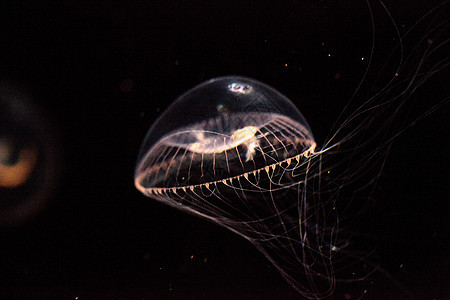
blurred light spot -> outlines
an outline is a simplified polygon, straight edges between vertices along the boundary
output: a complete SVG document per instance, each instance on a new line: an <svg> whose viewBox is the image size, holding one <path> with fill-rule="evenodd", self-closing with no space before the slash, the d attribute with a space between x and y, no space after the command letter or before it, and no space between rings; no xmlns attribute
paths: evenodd
<svg viewBox="0 0 450 300"><path fill-rule="evenodd" d="M18 155L18 158L11 162L13 155L14 148L7 139L0 138L0 187L14 188L20 186L25 183L28 179L31 173L34 169L37 161L38 156L38 152L36 146L28 148L21 149Z"/></svg>
<svg viewBox="0 0 450 300"><path fill-rule="evenodd" d="M29 220L41 212L46 206L57 185L59 172L62 167L59 153L53 129L40 110L34 104L29 97L18 89L4 82L0 82L0 227L17 226Z"/></svg>

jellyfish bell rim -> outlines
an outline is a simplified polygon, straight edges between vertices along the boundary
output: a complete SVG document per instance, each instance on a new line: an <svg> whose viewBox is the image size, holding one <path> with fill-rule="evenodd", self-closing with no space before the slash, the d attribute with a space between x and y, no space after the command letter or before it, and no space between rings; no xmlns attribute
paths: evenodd
<svg viewBox="0 0 450 300"><path fill-rule="evenodd" d="M193 184L182 186L160 187L145 187L140 183L142 175L138 174L135 178L135 187L142 193L151 197L161 199L167 199L171 193L175 195L182 191L185 192L189 190L193 191L199 188L205 188L210 189L210 186L216 186L219 184L232 185L233 181L244 178L248 179L249 174L256 174L260 172L266 172L268 175L275 170L276 166L285 163L289 166L293 163L299 166L301 158L308 158L317 154L315 151L317 144L313 141L311 141L310 147L303 152L291 157L289 157L281 161L267 165L254 171L242 173L238 175L224 179L206 182L198 184ZM292 186L298 185L298 182L293 182ZM287 186L282 186L284 190ZM278 190L274 188L272 191ZM205 217L207 215L200 214Z"/></svg>
<svg viewBox="0 0 450 300"><path fill-rule="evenodd" d="M212 78L208 80L204 81L189 89L177 97L164 111L161 115L157 117L148 130L140 147L139 154L136 161L134 175L134 184L137 189L146 195L145 190L151 187L145 187L138 182L141 176L141 166L145 161L148 154L152 152L153 147L175 130L185 126L177 126L156 138L152 136L161 124L163 120L171 114L173 109L185 101L195 99L192 95L203 88L215 84L223 82L226 87L218 86L223 90L227 90L227 92L248 93L255 88L260 88L262 92L266 92L269 94L262 93L264 101L273 102L279 104L283 104L281 108L275 107L275 110L279 108L280 115L288 115L293 120L297 122L303 126L307 133L309 145L304 151L286 159L287 160L302 156L308 156L315 152L316 147L316 143L310 127L304 116L293 102L286 96L273 87L253 78L237 75L226 75ZM276 101L272 101L271 97L276 96ZM242 87L241 83L250 85ZM270 107L265 112L271 112ZM217 116L209 118L214 120ZM208 182L207 184L212 184L215 182ZM259 109L255 112L262 112ZM269 164L267 168L272 167ZM188 122L189 125L194 124ZM240 176L244 176L243 172Z"/></svg>

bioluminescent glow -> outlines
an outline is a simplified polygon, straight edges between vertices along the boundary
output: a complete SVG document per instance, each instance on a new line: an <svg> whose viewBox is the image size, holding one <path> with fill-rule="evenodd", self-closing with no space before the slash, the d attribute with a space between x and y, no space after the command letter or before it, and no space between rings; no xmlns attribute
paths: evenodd
<svg viewBox="0 0 450 300"><path fill-rule="evenodd" d="M402 43L405 36L399 36L401 59L382 87L353 108L356 96L350 99L329 135L320 145L316 142L313 133L304 116L289 99L273 88L257 80L239 76L218 77L204 82L179 97L152 125L142 145L135 172L135 187L145 195L183 211L203 217L238 234L253 244L277 269L287 282L303 296L312 299L328 297L333 293L337 282L352 282L364 280L379 268L370 257L372 249L357 249L352 240L359 234L356 220L368 210L368 200L382 170L386 154L397 136L410 126L407 122L400 126L393 125L395 119L406 106L414 91L434 75L448 67L448 58L438 59L432 64L434 52L447 42L442 39L441 24L437 24L417 43L427 48L421 51L419 46L407 58L418 57L419 61L409 69L404 65ZM410 122L416 121L439 107L440 102ZM300 105L302 99L295 99L295 103ZM354 94L359 93L360 83Z"/></svg>

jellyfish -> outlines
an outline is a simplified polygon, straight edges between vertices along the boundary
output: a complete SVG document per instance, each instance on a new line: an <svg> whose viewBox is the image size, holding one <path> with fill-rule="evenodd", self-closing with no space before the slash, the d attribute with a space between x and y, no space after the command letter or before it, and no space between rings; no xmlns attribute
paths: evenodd
<svg viewBox="0 0 450 300"><path fill-rule="evenodd" d="M437 106L432 107L416 119L399 127L392 126L400 110L404 109L414 91L434 75L445 69L449 63L444 59L428 67L425 62L433 52L445 44L445 39L424 51L420 63L408 73L401 61L382 88L353 109L351 99L325 141L319 146L307 121L292 101L275 89L257 80L241 76L229 76L214 78L202 83L180 96L151 126L142 144L135 171L134 184L144 195L185 212L199 216L232 231L250 242L269 260L288 283L304 297L312 299L326 298L332 295L338 282L352 282L364 280L380 268L369 258L372 249L360 252L352 247L352 239L357 235L354 219L368 208L368 201L357 201L360 191L364 190L368 199L382 171L384 161L395 138L419 119L431 113ZM429 32L435 40L439 41L441 24ZM351 197L341 197L344 189L351 190Z"/></svg>
<svg viewBox="0 0 450 300"><path fill-rule="evenodd" d="M0 228L20 225L42 212L55 189L60 166L58 151L56 145L56 139L52 127L28 96L18 88L6 82L0 82Z"/></svg>

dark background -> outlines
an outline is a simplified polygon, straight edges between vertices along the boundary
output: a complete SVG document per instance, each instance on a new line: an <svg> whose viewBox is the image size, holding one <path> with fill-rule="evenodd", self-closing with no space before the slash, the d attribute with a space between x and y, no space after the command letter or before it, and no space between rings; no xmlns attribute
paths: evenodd
<svg viewBox="0 0 450 300"><path fill-rule="evenodd" d="M63 159L59 184L44 211L24 224L0 229L0 299L234 299L293 299L299 296L284 281L265 258L245 240L208 222L182 213L143 196L133 186L134 166L140 144L153 121L182 92L209 78L233 74L253 77L275 87L294 101L308 121L319 144L324 141L338 115L353 94L366 68L372 41L372 23L366 1L230 1L212 4L207 1L75 1L1 2L0 7L0 78L26 90L53 125ZM430 299L450 297L449 191L448 105L443 106L400 136L392 149L375 197L381 208L379 234L390 233L378 248L380 265L391 274L392 278L375 275L373 279L363 283L338 287L335 298L358 297L367 288L367 299L396 299L405 292L394 283L393 277L411 292L406 298ZM365 84L356 100L361 101L377 84L376 78L384 75L382 66L396 45L396 33L381 5L373 0L374 26L376 30L375 55ZM442 1L388 1L387 6L403 35L422 16ZM417 104L411 108L413 116L448 97L448 71L423 86L411 100ZM425 21L414 28L406 50L410 51L430 29ZM419 62L420 56L414 53L409 63L413 69Z"/></svg>

